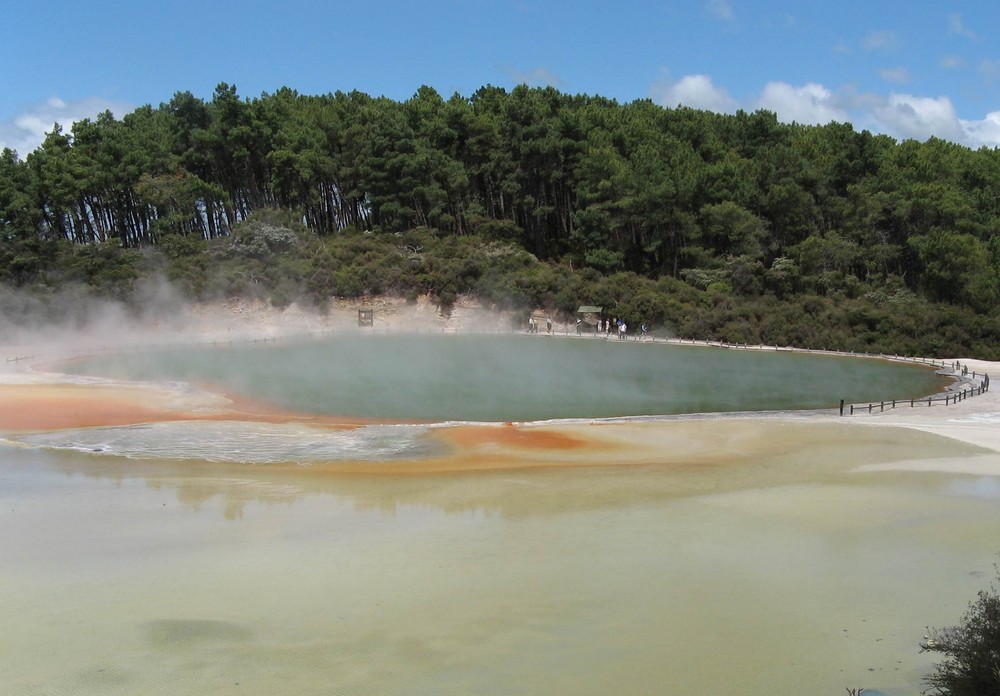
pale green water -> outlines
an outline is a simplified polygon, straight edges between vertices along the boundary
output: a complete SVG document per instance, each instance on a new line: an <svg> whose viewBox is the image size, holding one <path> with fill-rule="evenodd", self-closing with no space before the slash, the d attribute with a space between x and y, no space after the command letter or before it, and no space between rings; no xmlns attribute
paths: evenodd
<svg viewBox="0 0 1000 696"><path fill-rule="evenodd" d="M180 350L89 359L69 366L75 372L131 379L166 379L215 384L231 390L264 397L284 406L326 414L395 419L492 421L582 418L782 409L835 408L842 397L849 403L924 396L940 391L945 382L926 367L873 360L812 354L763 352L647 343L527 336L345 335L317 340L281 343L263 348L244 346Z"/></svg>
<svg viewBox="0 0 1000 696"><path fill-rule="evenodd" d="M321 476L300 465L268 470L243 464L168 460L171 437L192 451L205 444L186 431L97 428L96 439L152 443L165 451L146 460L36 447L50 442L0 446L0 693L48 696L112 694L546 694L842 694L847 686L885 694L916 696L935 656L916 652L926 626L952 624L992 576L1000 529L999 477L924 472L854 471L860 465L920 459L948 463L972 456L1000 464L998 455L915 431L803 420L757 420L769 451L729 453L712 466L577 468L429 476ZM262 440L297 442L308 435L240 430L246 452ZM420 436L397 438L375 433L340 448L420 443ZM683 420L659 427L690 428Z"/></svg>
<svg viewBox="0 0 1000 696"><path fill-rule="evenodd" d="M319 477L295 472L259 472L241 465L180 464L0 447L0 682L9 694L583 694L836 694L857 685L893 694L917 694L933 657L916 651L926 626L956 622L970 599L990 581L1000 527L1000 491L994 478L930 473L851 473L851 463L903 458L977 456L966 447L916 432L850 427L831 439L828 425L760 423L784 440L784 451L736 467L584 469L418 477Z"/></svg>

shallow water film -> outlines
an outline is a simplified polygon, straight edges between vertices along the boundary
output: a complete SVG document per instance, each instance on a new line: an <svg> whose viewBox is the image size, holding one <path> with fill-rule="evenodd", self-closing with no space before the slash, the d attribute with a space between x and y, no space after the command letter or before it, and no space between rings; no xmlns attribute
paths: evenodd
<svg viewBox="0 0 1000 696"><path fill-rule="evenodd" d="M806 416L676 419L588 423L586 414L551 410L584 402L608 407L604 397L656 371L706 387L719 377L780 375L745 391L755 399L822 372L811 362L801 372L748 362L697 373L694 364L711 351L682 352L680 366L640 344L605 352L560 347L556 361L567 382L546 378L552 345L516 339L496 354L478 349L475 370L488 366L498 395L476 419L529 418L526 391L499 388L494 369L516 348L515 370L548 393L587 376L585 391L543 403L536 416L577 418L573 423L538 426L372 423L325 429L302 419L178 421L7 434L0 447L0 689L12 694L78 695L311 694L839 694L850 688L900 696L918 695L935 656L918 652L926 627L953 624L992 576L1000 527L1000 485L995 475L1000 455L918 431ZM423 420L456 419L452 397L465 386L429 393L405 379L416 373L446 381L464 363L412 344L404 359L375 361L377 341L334 347L322 342L285 346L278 368L261 359L268 351L160 353L154 362L130 355L75 366L119 379L187 380L306 413L355 414L366 402L375 416L405 418L381 388L418 406ZM877 368L856 383L899 386L900 372L880 377L880 364L860 360L830 363L833 383L846 390L856 363ZM612 378L596 383L588 366L595 360ZM383 365L358 382L358 365ZM363 384L384 396L366 401Z"/></svg>
<svg viewBox="0 0 1000 696"><path fill-rule="evenodd" d="M1000 521L1000 494L993 478L934 471L956 457L996 457L933 436L890 428L748 421L742 426L761 428L754 451L719 451L691 466L594 467L416 476L319 476L301 467L263 468L236 464L133 460L103 455L0 446L0 682L10 694L590 694L836 694L851 686L889 694L918 694L932 658L917 651L926 626L952 624L991 576ZM922 473L891 470L893 463L930 462ZM672 422L679 438L694 423Z"/></svg>

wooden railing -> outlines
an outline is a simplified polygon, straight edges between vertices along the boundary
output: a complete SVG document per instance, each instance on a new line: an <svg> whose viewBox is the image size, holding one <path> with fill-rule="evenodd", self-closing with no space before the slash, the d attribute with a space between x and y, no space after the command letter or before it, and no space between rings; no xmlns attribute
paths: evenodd
<svg viewBox="0 0 1000 696"><path fill-rule="evenodd" d="M959 381L947 391L939 394L921 398L899 399L861 404L846 404L842 399L840 403L840 415L854 415L858 413L868 413L883 412L887 409L894 409L901 406L907 406L911 407L942 405L947 406L956 404L972 397L981 395L989 391L990 377L987 373L968 372L967 367L956 364L953 374ZM967 386L959 386L964 382L968 383L971 376L971 383Z"/></svg>

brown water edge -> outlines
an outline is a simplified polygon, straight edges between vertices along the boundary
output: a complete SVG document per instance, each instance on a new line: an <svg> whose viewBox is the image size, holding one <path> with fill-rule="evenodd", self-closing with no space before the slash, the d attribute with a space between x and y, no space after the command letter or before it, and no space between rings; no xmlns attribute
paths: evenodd
<svg viewBox="0 0 1000 696"><path fill-rule="evenodd" d="M884 435L879 428L859 428L859 422L825 418L816 419L788 414L776 419L744 415L691 417L646 421L625 420L584 422L461 424L430 428L427 435L444 445L445 454L417 459L318 461L293 465L311 475L328 474L425 474L583 466L730 467L749 461L832 448L849 462L852 446L887 437L897 443L886 450L894 457L921 458L922 451L898 447L898 437ZM0 432L31 432L177 421L228 421L266 423L294 423L335 430L348 430L381 421L315 415L287 410L242 395L205 392L182 396L159 385L108 383L32 383L24 384L0 384ZM254 471L276 473L289 469L289 464L257 465ZM860 464L872 464L871 459L861 459Z"/></svg>

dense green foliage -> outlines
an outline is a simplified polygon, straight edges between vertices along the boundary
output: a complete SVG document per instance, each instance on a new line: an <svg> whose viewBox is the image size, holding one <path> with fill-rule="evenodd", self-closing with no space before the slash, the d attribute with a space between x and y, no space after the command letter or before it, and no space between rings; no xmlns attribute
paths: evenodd
<svg viewBox="0 0 1000 696"><path fill-rule="evenodd" d="M932 693L941 696L984 696L990 694L1000 694L1000 595L995 583L989 590L980 591L976 600L971 603L967 612L959 625L933 631L926 645L927 649L942 653L945 657L928 679Z"/></svg>
<svg viewBox="0 0 1000 696"><path fill-rule="evenodd" d="M305 296L320 305L332 295L432 293L446 306L462 293L475 293L503 307L572 311L580 303L604 304L636 325L640 320L691 337L889 352L998 356L1000 273L1000 151L968 149L939 140L899 142L839 123L818 127L780 124L769 111L729 115L563 94L553 89L484 87L471 96L445 99L426 86L404 103L358 93L306 96L287 89L252 99L239 98L234 87L221 83L209 102L181 92L160 107L143 107L119 120L108 114L51 132L41 147L22 159L8 149L0 155L0 282L38 294L76 282L105 295L129 299L135 281L159 270L195 297L251 293L281 304Z"/></svg>

